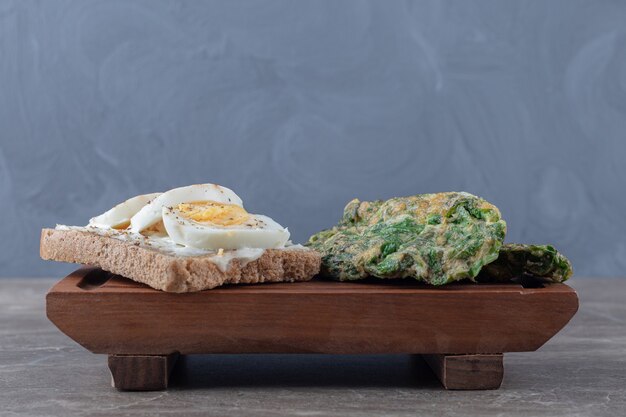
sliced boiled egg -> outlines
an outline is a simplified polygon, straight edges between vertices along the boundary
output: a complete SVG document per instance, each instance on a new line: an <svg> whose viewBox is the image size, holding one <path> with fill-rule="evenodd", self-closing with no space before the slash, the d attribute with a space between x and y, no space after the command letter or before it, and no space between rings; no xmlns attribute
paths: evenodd
<svg viewBox="0 0 626 417"><path fill-rule="evenodd" d="M130 224L130 219L143 207L152 200L158 197L161 193L153 193L151 194L140 195L129 199L117 205L103 214L90 219L89 226L106 229L110 228L117 229L126 229Z"/></svg>
<svg viewBox="0 0 626 417"><path fill-rule="evenodd" d="M130 219L131 232L139 233L162 221L162 207L173 207L183 203L199 203L210 202L227 204L237 206L243 209L243 205L242 201L233 191L228 188L213 184L197 184L173 189L163 193L146 205Z"/></svg>
<svg viewBox="0 0 626 417"><path fill-rule="evenodd" d="M216 250L225 249L259 248L263 249L283 247L291 235L288 230L267 216L247 213L240 205L210 202L199 203L183 203L173 207L165 205L162 209L162 217L164 226L170 238L176 243L195 248Z"/></svg>

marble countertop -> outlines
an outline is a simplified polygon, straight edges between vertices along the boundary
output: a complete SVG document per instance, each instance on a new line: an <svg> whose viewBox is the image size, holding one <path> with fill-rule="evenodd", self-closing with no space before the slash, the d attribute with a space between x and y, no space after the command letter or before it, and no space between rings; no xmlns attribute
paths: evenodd
<svg viewBox="0 0 626 417"><path fill-rule="evenodd" d="M187 357L174 371L171 388L164 392L119 392L110 387L110 377L105 356L91 354L57 330L45 317L44 295L55 281L51 279L0 279L0 416L26 415L39 416L99 415L114 416L197 415L290 416L407 416L411 415L514 416L624 416L626 404L626 279L575 279L569 282L579 293L581 309L566 328L536 352L505 354L505 375L502 387L494 391L444 391L424 363L403 355L353 356L293 355L212 355Z"/></svg>

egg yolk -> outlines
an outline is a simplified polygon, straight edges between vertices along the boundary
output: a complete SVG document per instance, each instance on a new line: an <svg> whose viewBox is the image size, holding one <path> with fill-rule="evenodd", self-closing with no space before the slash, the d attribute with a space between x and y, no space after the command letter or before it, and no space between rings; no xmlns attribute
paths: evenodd
<svg viewBox="0 0 626 417"><path fill-rule="evenodd" d="M211 201L201 201L199 202L180 203L177 208L181 215L196 222L206 224L213 224L223 226L239 225L247 221L250 217L249 213L239 205L219 203Z"/></svg>
<svg viewBox="0 0 626 417"><path fill-rule="evenodd" d="M119 224L112 227L114 229L118 230L122 230L128 228L130 225L130 221L126 221L124 222Z"/></svg>

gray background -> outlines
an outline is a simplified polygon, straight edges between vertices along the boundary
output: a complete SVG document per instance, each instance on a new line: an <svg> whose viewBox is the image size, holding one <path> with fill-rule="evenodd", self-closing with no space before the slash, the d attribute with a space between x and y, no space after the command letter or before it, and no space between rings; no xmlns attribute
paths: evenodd
<svg viewBox="0 0 626 417"><path fill-rule="evenodd" d="M626 199L624 191L626 171L626 1L430 1L403 2L310 1L12 1L0 0L0 276L54 276L69 271L72 266L38 260L39 229L57 224L85 224L90 217L131 196L198 182L216 182L236 190L250 211L268 214L290 228L296 242L337 221L344 204L352 198L370 199L447 190L465 190L482 196L499 206L509 225L508 241L552 242L573 260L577 275L626 275Z"/></svg>

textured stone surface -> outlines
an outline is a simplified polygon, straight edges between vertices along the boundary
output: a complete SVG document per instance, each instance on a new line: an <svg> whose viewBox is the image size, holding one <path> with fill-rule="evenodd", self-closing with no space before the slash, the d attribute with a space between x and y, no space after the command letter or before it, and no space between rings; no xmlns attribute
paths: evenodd
<svg viewBox="0 0 626 417"><path fill-rule="evenodd" d="M0 280L0 415L66 416L73 415L114 416L130 415L139 416L167 415L184 411L186 415L305 416L411 416L422 414L472 416L618 416L626 409L626 323L626 280L574 278L569 284L579 291L581 302L580 311L566 328L537 352L505 354L505 377L500 391L445 392L421 360L412 364L407 356L234 355L188 356L174 372L171 389L167 392L121 393L111 388L105 355L92 355L62 334L44 316L44 293L55 281L48 279Z"/></svg>
<svg viewBox="0 0 626 417"><path fill-rule="evenodd" d="M626 199L622 191L626 177L626 1L592 0L521 1L517 0L323 1L294 2L290 0L238 1L128 0L0 0L0 222L5 239L0 239L0 276L54 276L69 272L72 266L42 262L37 257L38 230L58 223L80 225L127 197L197 182L217 182L237 190L251 212L267 214L289 228L295 241L302 243L311 234L334 224L346 201L356 197L366 201L420 193L465 190L494 203L508 222L510 242L551 243L571 259L578 275L615 276L626 270Z"/></svg>

